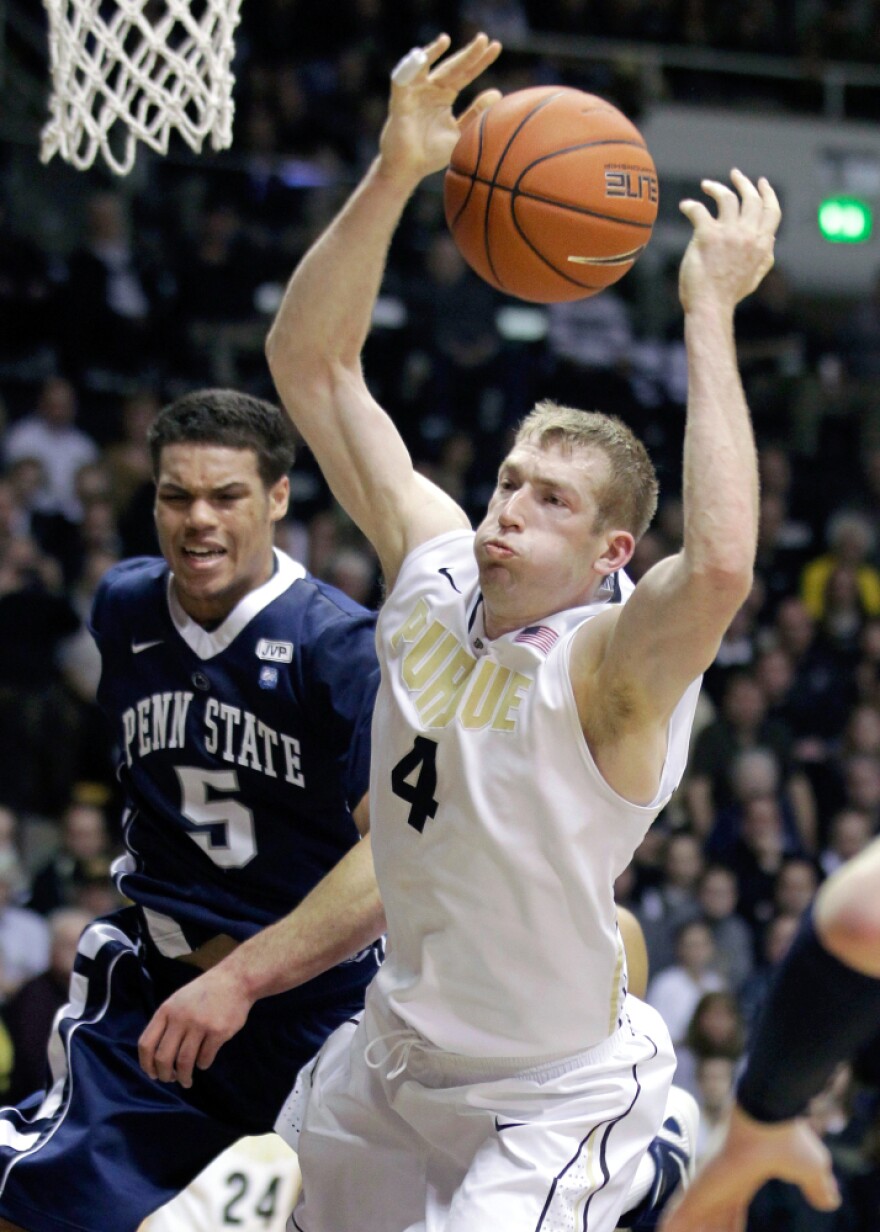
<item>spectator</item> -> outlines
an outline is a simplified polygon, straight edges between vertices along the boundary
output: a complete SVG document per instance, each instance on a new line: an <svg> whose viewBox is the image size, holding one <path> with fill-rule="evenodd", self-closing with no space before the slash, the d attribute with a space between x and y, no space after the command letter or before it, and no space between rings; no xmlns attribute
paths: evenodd
<svg viewBox="0 0 880 1232"><path fill-rule="evenodd" d="M791 773L791 732L782 722L767 717L767 702L759 684L751 672L731 672L725 686L719 715L700 732L695 741L685 790L689 815L696 832L705 837L709 832L718 813L736 801L731 774L736 755L743 751L760 747L769 750L776 755L785 780Z"/></svg>
<svg viewBox="0 0 880 1232"><path fill-rule="evenodd" d="M0 862L13 863L20 860L20 841L19 820L14 811L0 804ZM23 872L22 883L17 887L16 898L25 892L27 880Z"/></svg>
<svg viewBox="0 0 880 1232"><path fill-rule="evenodd" d="M737 353L746 390L757 431L790 434L793 425L787 421L792 401L790 381L804 370L809 340L795 313L791 281L778 264L737 314ZM765 6L756 4L755 9L765 11Z"/></svg>
<svg viewBox="0 0 880 1232"><path fill-rule="evenodd" d="M865 753L856 753L843 758L841 763L843 792L840 807L851 807L864 812L870 817L873 833L880 831L880 758Z"/></svg>
<svg viewBox="0 0 880 1232"><path fill-rule="evenodd" d="M0 201L0 373L8 389L11 383L23 385L47 375L57 361L55 350L55 289L52 279L48 254L36 243L13 224L12 215L5 202Z"/></svg>
<svg viewBox="0 0 880 1232"><path fill-rule="evenodd" d="M56 513L52 514L40 513L39 504L49 484L43 464L38 457L24 456L7 465L4 479L13 500L9 529L19 535L31 535L44 547L47 528L51 531L52 523L59 518L66 523L67 519Z"/></svg>
<svg viewBox="0 0 880 1232"><path fill-rule="evenodd" d="M600 295L550 305L547 344L551 370L548 388L549 395L563 404L602 408L612 407L625 417L637 408L629 381L629 368L634 336L630 307L618 288L609 287Z"/></svg>
<svg viewBox="0 0 880 1232"><path fill-rule="evenodd" d="M426 401L432 406L431 432L435 439L459 428L475 431L490 390L495 389L498 398L503 377L501 337L495 323L500 297L486 282L478 277L465 262L446 227L431 236L421 272L410 283L406 298L413 323L413 336L430 344L422 359L431 387L429 395L411 385L410 398L415 397L419 412L417 426L424 435L428 426L422 409Z"/></svg>
<svg viewBox="0 0 880 1232"><path fill-rule="evenodd" d="M65 809L61 821L60 845L57 850L34 874L28 907L44 916L63 906L71 906L77 901L78 884L97 875L106 877L109 869L111 851L104 812L99 807L78 801L74 798Z"/></svg>
<svg viewBox="0 0 880 1232"><path fill-rule="evenodd" d="M647 1000L664 1018L674 1044L678 1045L684 1040L688 1026L701 998L705 993L725 989L725 982L717 967L717 955L710 927L701 919L693 919L681 925L676 936L676 963L651 977L647 992Z"/></svg>
<svg viewBox="0 0 880 1232"><path fill-rule="evenodd" d="M819 861L823 876L828 876L844 863L855 856L867 846L874 834L870 816L860 810L852 808L845 808L834 814L829 824L827 842L820 855Z"/></svg>
<svg viewBox="0 0 880 1232"><path fill-rule="evenodd" d="M840 736L856 695L854 675L819 635L817 624L802 598L793 594L778 605L773 623L771 641L787 651L794 666L794 677L785 707L794 739L792 754L802 764L824 763L835 740Z"/></svg>
<svg viewBox="0 0 880 1232"><path fill-rule="evenodd" d="M809 481L809 472L800 457L795 468L790 445L776 438L769 438L759 445L759 466L760 490L763 495L772 495L781 499L786 511L783 538L787 546L803 550L808 549L813 537L813 521L816 516L816 495L814 487Z"/></svg>
<svg viewBox="0 0 880 1232"><path fill-rule="evenodd" d="M124 398L121 410L121 437L103 450L102 459L108 475L110 493L117 516L121 517L127 512L136 492L145 485L152 487L151 459L147 442L147 432L161 405L155 390L144 388Z"/></svg>
<svg viewBox="0 0 880 1232"><path fill-rule="evenodd" d="M377 565L373 554L363 549L352 547L342 547L328 561L324 571L323 579L339 589L349 597L367 607L375 607L375 591L377 583Z"/></svg>
<svg viewBox="0 0 880 1232"><path fill-rule="evenodd" d="M756 572L762 583L764 600L760 615L763 621L771 620L778 604L787 597L796 593L812 542L812 536L806 524L791 519L787 496L771 490L761 492Z"/></svg>
<svg viewBox="0 0 880 1232"><path fill-rule="evenodd" d="M677 1062L674 1081L699 1099L698 1068L700 1061L713 1057L721 1057L737 1064L745 1052L745 1024L735 996L726 989L706 993L699 999L689 1023L683 1040L676 1049Z"/></svg>
<svg viewBox="0 0 880 1232"><path fill-rule="evenodd" d="M841 662L853 670L858 662L862 632L868 616L857 570L849 564L837 564L829 574L825 585L823 613L819 622L820 633L826 643Z"/></svg>
<svg viewBox="0 0 880 1232"><path fill-rule="evenodd" d="M12 541L0 557L0 745L5 753L4 773L0 778L0 802L23 813L54 815L68 797L73 773L72 749L75 743L75 717L61 681L57 655L62 641L79 628L79 618L60 588L60 570L28 538Z"/></svg>
<svg viewBox="0 0 880 1232"><path fill-rule="evenodd" d="M670 832L662 815L652 825L635 851L630 866L632 877L632 900L640 905L650 890L659 889L664 879L664 864Z"/></svg>
<svg viewBox="0 0 880 1232"><path fill-rule="evenodd" d="M711 1157L720 1147L734 1100L734 1085L738 1062L727 1056L711 1053L698 1059L695 1068L696 1097L700 1110L700 1118L695 1155L697 1164Z"/></svg>
<svg viewBox="0 0 880 1232"><path fill-rule="evenodd" d="M162 281L132 239L132 230L124 197L116 192L102 190L92 193L86 202L84 230L81 243L70 258L67 281L63 291L64 346L65 366L92 395L124 392L130 382L159 363L163 312L172 288ZM96 414L89 425L103 442L116 436L116 422Z"/></svg>
<svg viewBox="0 0 880 1232"><path fill-rule="evenodd" d="M771 982L799 927L799 917L778 915L770 918L760 940L759 961L753 973L748 977L740 991L738 1001L749 1033L761 1010Z"/></svg>
<svg viewBox="0 0 880 1232"><path fill-rule="evenodd" d="M843 733L839 752L839 756L844 759L852 755L880 756L880 708L873 704L863 703L854 706L849 715Z"/></svg>
<svg viewBox="0 0 880 1232"><path fill-rule="evenodd" d="M698 886L697 903L703 918L711 928L718 958L718 969L725 977L730 989L736 993L750 974L754 965L754 935L748 924L736 911L740 890L733 870L721 864L710 864L704 870Z"/></svg>
<svg viewBox="0 0 880 1232"><path fill-rule="evenodd" d="M97 587L104 574L119 558L118 553L99 547L86 552L80 573L70 591L70 601L82 623L77 631L63 641L59 649L59 663L65 683L84 708L94 706L100 675L100 657L88 627L88 619Z"/></svg>
<svg viewBox="0 0 880 1232"><path fill-rule="evenodd" d="M636 914L645 933L650 969L656 973L667 968L675 961L676 939L681 924L699 913L696 890L703 870L703 856L699 840L693 835L685 831L670 834L666 842L662 862L662 878L656 886L645 890Z"/></svg>
<svg viewBox="0 0 880 1232"><path fill-rule="evenodd" d="M704 690L716 704L720 702L726 682L733 673L750 670L756 656L759 630L758 615L763 606L764 596L762 580L756 576L749 596L734 616L720 643L714 662L704 675Z"/></svg>
<svg viewBox="0 0 880 1232"><path fill-rule="evenodd" d="M789 697L794 681L794 664L791 654L778 643L772 642L766 645L759 647L754 664L753 674L764 695L767 716L780 722L791 731L792 727L788 712Z"/></svg>
<svg viewBox="0 0 880 1232"><path fill-rule="evenodd" d="M785 827L778 797L771 795L761 795L749 800L744 806L738 838L731 854L730 863L737 876L740 892L738 911L757 933L773 915L776 880L785 858Z"/></svg>
<svg viewBox="0 0 880 1232"><path fill-rule="evenodd" d="M239 361L261 348L261 339L264 332L255 307L256 288L268 278L267 257L247 236L241 216L230 201L210 201L200 216L196 235L187 242L179 262L175 333L183 349L175 364L186 378L207 378L217 386L234 382L239 378Z"/></svg>
<svg viewBox="0 0 880 1232"><path fill-rule="evenodd" d="M817 867L811 860L795 857L786 859L779 870L774 888L774 902L775 912L780 915L789 915L800 918L810 906L818 888L820 879Z"/></svg>
<svg viewBox="0 0 880 1232"><path fill-rule="evenodd" d="M876 546L876 537L870 521L860 512L843 510L831 516L826 528L827 551L806 564L800 578L800 593L807 610L815 621L821 622L828 612L829 597L833 599L833 590L829 596L829 581L840 566L846 566L854 580L862 612L865 617L880 616L880 572L870 560Z"/></svg>
<svg viewBox="0 0 880 1232"><path fill-rule="evenodd" d="M8 465L25 458L34 459L42 465L44 484L33 500L33 508L43 514L60 515L74 524L82 518L82 506L76 495L76 474L82 466L98 459L98 444L76 426L77 402L75 390L69 381L59 377L51 377L42 385L33 413L16 422L8 431L2 448Z"/></svg>
<svg viewBox="0 0 880 1232"><path fill-rule="evenodd" d="M17 905L14 900L23 880L22 870L14 856L7 853L0 859L0 1001L7 1001L25 981L45 970L49 960L49 928L44 918L31 909Z"/></svg>
<svg viewBox="0 0 880 1232"><path fill-rule="evenodd" d="M706 841L706 852L715 860L726 862L731 859L742 830L743 820L749 803L756 798L771 797L775 800L783 823L783 844L786 855L816 850L817 840L817 822L815 805L808 780L798 772L791 773L787 781L783 781L779 759L769 748L756 747L742 751L733 758L730 768L730 778L733 794L733 803L717 813Z"/></svg>
<svg viewBox="0 0 880 1232"><path fill-rule="evenodd" d="M13 1061L9 1088L4 1097L9 1103L17 1103L34 1092L46 1088L46 1047L55 1013L68 1001L70 980L79 936L92 917L80 908L62 908L53 912L48 919L50 949L47 967L23 983L3 1008L2 1018L12 1043Z"/></svg>
<svg viewBox="0 0 880 1232"><path fill-rule="evenodd" d="M858 698L865 702L880 706L880 619L868 619L863 626L860 641L860 656L854 671L854 679Z"/></svg>

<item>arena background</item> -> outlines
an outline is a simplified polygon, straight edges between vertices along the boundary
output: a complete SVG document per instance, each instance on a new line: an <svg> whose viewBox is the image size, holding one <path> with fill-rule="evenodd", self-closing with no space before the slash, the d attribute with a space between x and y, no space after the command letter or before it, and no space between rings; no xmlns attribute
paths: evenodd
<svg viewBox="0 0 880 1232"><path fill-rule="evenodd" d="M59 906L92 916L116 902L107 872L120 840L113 751L94 705L97 663L83 624L98 576L118 557L155 550L145 429L159 404L191 387L232 384L271 397L262 344L287 276L371 159L384 111L388 70L405 51L444 28L457 40L480 28L506 43L490 82L507 91L534 84L567 83L610 98L639 124L659 168L661 204L653 241L633 272L616 288L579 304L544 309L498 296L461 265L444 229L439 178L420 189L397 236L366 356L368 377L424 468L477 516L494 479L490 468L514 423L539 394L620 412L647 438L664 482L660 514L634 560L635 576L679 543L678 481L685 387L676 269L689 229L676 204L734 166L774 181L784 208L774 273L737 314L740 361L759 440L764 497L756 584L708 676L689 774L617 889L646 927L653 972L648 998L677 1016L681 1074L704 1105L703 1155L712 1149L770 972L821 879L880 830L880 20L877 0L741 0L718 6L703 0L418 0L339 0L328 8L296 0L244 0L237 34L234 142L229 152L194 154L177 142L166 159L142 148L130 177L37 161L48 87L47 22L35 0L0 0L0 941L0 1087L14 1100L38 1080L41 1033L63 995L65 959L57 932ZM847 1199L841 1216L813 1216L791 1189L774 1183L755 1202L749 1230L875 1232L880 1225L880 1067L871 1048L813 1110L836 1159ZM307 453L294 470L294 504L280 539L314 571L372 605L381 596L375 557L334 505ZM822 201L849 197L873 214L873 231L860 243L828 242L817 225Z"/></svg>

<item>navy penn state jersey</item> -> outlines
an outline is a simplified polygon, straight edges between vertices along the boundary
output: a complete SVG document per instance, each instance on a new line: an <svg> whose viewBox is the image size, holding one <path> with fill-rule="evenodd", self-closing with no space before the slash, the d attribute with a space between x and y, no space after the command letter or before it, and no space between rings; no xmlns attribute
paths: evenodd
<svg viewBox="0 0 880 1232"><path fill-rule="evenodd" d="M96 594L90 625L103 659L98 701L116 729L120 756L120 776L128 799L123 829L127 853L114 866L119 890L139 906L152 940L166 957L180 957L219 932L241 940L289 912L360 838L351 813L368 788L371 716L378 679L374 615L276 549L273 578L244 598L218 628L208 632L185 614L172 590L169 568L160 557L125 560L107 572ZM339 967L310 984L311 990L348 983ZM360 962L356 978L364 982L375 969L374 962Z"/></svg>

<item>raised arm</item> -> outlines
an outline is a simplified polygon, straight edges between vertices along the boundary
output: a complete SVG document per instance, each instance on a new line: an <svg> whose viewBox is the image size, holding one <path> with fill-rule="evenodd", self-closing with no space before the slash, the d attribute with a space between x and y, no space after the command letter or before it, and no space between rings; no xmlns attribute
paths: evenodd
<svg viewBox="0 0 880 1232"><path fill-rule="evenodd" d="M457 121L451 110L458 96L497 58L501 46L480 33L463 49L443 59L451 40L443 34L421 51L425 61L408 84L392 83L388 117L380 139L380 153L345 207L305 256L293 276L267 340L267 359L282 402L316 457L335 496L375 546L390 585L403 558L415 545L445 530L468 525L465 515L451 499L415 472L408 451L390 419L370 395L362 373L360 355L367 336L392 237L409 198L422 178L447 166L463 123L497 99L497 91L485 91Z"/></svg>
<svg viewBox="0 0 880 1232"><path fill-rule="evenodd" d="M683 470L684 533L682 551L658 563L642 579L611 630L599 670L598 697L627 699L626 720L635 738L662 727L687 686L712 662L723 634L751 587L757 536L757 462L749 414L737 366L733 325L735 305L755 288L772 265L774 237L780 221L779 203L768 181L760 179L757 188L741 172L731 172L736 191L711 180L701 186L717 205L717 217L699 202L687 200L680 205L694 229L680 269L680 296L685 314L685 336L688 359L688 398Z"/></svg>

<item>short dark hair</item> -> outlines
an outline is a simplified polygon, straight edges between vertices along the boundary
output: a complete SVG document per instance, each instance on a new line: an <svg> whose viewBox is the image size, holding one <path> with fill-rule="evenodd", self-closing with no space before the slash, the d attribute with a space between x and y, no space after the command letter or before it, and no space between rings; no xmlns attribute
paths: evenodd
<svg viewBox="0 0 880 1232"><path fill-rule="evenodd" d="M296 449L296 437L290 420L277 406L247 394L227 389L203 389L187 393L164 407L151 425L148 435L154 478L158 478L162 449L169 445L183 443L215 445L255 451L260 479L267 489L288 473L293 465Z"/></svg>

